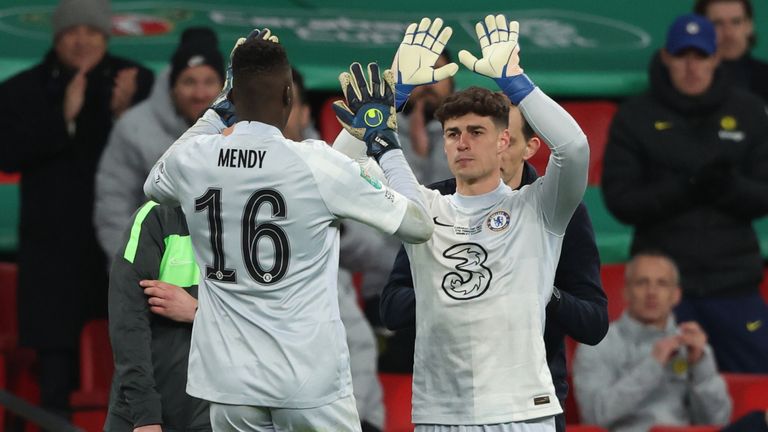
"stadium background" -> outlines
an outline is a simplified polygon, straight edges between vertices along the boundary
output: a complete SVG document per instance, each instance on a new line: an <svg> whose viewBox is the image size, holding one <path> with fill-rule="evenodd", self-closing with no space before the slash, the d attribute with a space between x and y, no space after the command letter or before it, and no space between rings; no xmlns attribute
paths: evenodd
<svg viewBox="0 0 768 432"><path fill-rule="evenodd" d="M109 45L112 52L136 60L157 71L166 66L182 30L193 25L208 25L218 32L222 52L228 53L234 40L252 28L268 27L279 35L293 62L304 76L316 118L322 120L322 102L338 92L337 75L353 61L366 62L376 60L388 64L407 24L424 16L441 16L455 31L449 46L454 55L461 49L478 50L473 24L488 12L500 12L521 22L521 62L532 79L548 93L561 101L603 99L615 102L644 90L647 80L646 67L651 54L663 43L666 28L675 16L691 9L693 0L655 0L641 3L625 0L577 0L573 1L541 0L449 2L432 0L424 1L351 2L340 0L249 1L243 0L170 2L113 0L113 37ZM50 16L56 4L56 0L3 0L0 6L0 81L38 62L50 47ZM592 177L585 198L594 222L599 250L604 263L621 263L627 258L631 230L614 219L606 210L599 189L599 178ZM17 246L18 190L15 177L0 177L0 256L12 257ZM758 36L768 37L768 3L755 1L755 26ZM457 86L492 85L489 81L462 68L456 78ZM757 222L763 255L768 257L768 218ZM768 59L768 43L763 39L754 52L758 58Z"/></svg>
<svg viewBox="0 0 768 432"><path fill-rule="evenodd" d="M115 12L110 52L134 59L157 71L165 68L184 28L199 25L211 26L218 34L222 53L228 53L234 40L255 27L268 27L279 35L295 66L303 73L315 116L320 123L335 123L334 118L322 115L325 101L338 93L337 75L353 61L366 62L376 60L388 65L406 25L424 16L441 16L455 31L449 47L454 55L461 49L478 50L473 24L487 13L502 13L521 22L521 58L527 74L549 94L573 109L580 109L577 120L606 117L592 125L583 124L592 144L604 140L610 114L625 97L642 92L647 86L647 65L651 56L663 43L666 28L675 16L690 11L694 0L652 0L645 2L625 0L526 0L484 1L390 0L386 2L351 2L347 0L277 0L139 1L111 0ZM50 18L58 0L0 0L0 81L39 62L51 45ZM608 212L602 200L598 176L591 169L590 184L585 197L594 225L603 266L602 277L607 289L620 285L631 238L631 229L615 220ZM99 431L109 377L98 373L99 365L112 364L108 348L92 348L93 357L83 356L90 366L80 369L95 372L81 378L81 388L73 400L78 409L73 420L78 425L91 425ZM14 261L18 240L18 176L0 174L0 261ZM768 1L753 0L758 46L753 52L755 56L768 61ZM410 401L410 377L385 374L380 376L385 388L385 403L402 400ZM494 86L490 81L462 69L456 77L457 88L473 85ZM742 398L738 390L755 379L733 375L726 377L730 391L736 402L750 398L745 392ZM0 262L0 286L15 284L15 266ZM763 256L768 258L768 217L757 222ZM107 340L104 323L94 322L83 331L94 340ZM0 387L30 389L31 378L22 372ZM0 301L0 327L4 327L15 313L13 302ZM404 407L397 418L387 418L389 431L394 423L409 424L409 407ZM609 302L609 315L615 319L621 311L621 302ZM0 335L0 350L16 344ZM7 365L0 354L0 381ZM569 398L569 414L574 416L573 398ZM593 151L593 164L599 165L598 152ZM768 300L768 281L764 281L764 294ZM21 355L20 362L26 364L30 359ZM4 413L0 407L0 431ZM618 293L608 291L609 300Z"/></svg>

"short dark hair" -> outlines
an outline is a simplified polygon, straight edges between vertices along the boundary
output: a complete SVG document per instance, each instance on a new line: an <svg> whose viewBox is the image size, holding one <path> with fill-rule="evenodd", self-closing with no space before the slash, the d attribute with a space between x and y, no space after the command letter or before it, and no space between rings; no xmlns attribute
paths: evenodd
<svg viewBox="0 0 768 432"><path fill-rule="evenodd" d="M232 57L232 62L233 76L236 83L240 79L248 79L257 75L271 74L289 70L290 66L287 55L284 49L280 44L270 41L257 38L246 41L236 49Z"/></svg>
<svg viewBox="0 0 768 432"><path fill-rule="evenodd" d="M491 117L492 121L501 129L506 129L509 122L509 101L505 96L480 87L473 86L463 90L452 94L445 99L435 113L435 117L444 125L446 120L463 116L471 113L487 117Z"/></svg>
<svg viewBox="0 0 768 432"><path fill-rule="evenodd" d="M753 20L753 8L750 0L697 0L694 5L693 12L703 16L707 16L707 11L710 6L715 3L724 3L728 2L741 4L746 16L751 20ZM748 38L749 47L752 48L755 46L757 41L754 31Z"/></svg>

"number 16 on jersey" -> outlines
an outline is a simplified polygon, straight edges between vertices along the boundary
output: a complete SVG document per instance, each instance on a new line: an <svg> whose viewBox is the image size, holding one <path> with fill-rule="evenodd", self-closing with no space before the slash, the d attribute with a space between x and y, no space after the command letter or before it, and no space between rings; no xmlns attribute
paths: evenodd
<svg viewBox="0 0 768 432"><path fill-rule="evenodd" d="M243 263L250 277L257 283L267 285L274 284L284 277L289 267L290 245L285 230L272 222L276 219L286 219L287 211L284 197L276 189L266 188L255 191L248 200L243 211L241 233L241 246ZM225 257L222 236L223 229L221 216L222 202L222 188L208 188L206 192L195 200L195 212L207 211L210 236L210 243L213 256L213 264L205 266L205 279L231 283L237 283L237 270L226 268ZM267 269L259 262L259 244L263 237L270 238L274 248L274 258L272 267ZM270 204L272 220L260 223L257 220L258 211L263 204Z"/></svg>

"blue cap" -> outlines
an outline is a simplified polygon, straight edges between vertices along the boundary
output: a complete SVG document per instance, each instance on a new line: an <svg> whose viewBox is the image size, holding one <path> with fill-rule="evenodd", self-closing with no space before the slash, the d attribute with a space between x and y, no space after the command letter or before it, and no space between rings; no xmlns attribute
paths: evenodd
<svg viewBox="0 0 768 432"><path fill-rule="evenodd" d="M690 48L698 49L708 55L714 54L717 48L716 41L716 35L714 26L706 17L695 14L687 14L678 17L669 28L665 47L668 52L673 55L679 54L682 50Z"/></svg>

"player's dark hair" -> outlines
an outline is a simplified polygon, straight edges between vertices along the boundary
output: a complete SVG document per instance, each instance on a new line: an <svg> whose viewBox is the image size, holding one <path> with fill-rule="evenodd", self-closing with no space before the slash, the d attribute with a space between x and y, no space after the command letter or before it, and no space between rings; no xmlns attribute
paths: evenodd
<svg viewBox="0 0 768 432"><path fill-rule="evenodd" d="M255 38L245 42L236 49L232 57L233 83L231 98L234 104L237 115L241 120L258 121L274 125L282 130L289 116L293 98L291 68L284 48L276 42Z"/></svg>
<svg viewBox="0 0 768 432"><path fill-rule="evenodd" d="M521 112L520 114L522 126L522 134L526 142L535 137L536 135L535 131L533 129L522 114Z"/></svg>
<svg viewBox="0 0 768 432"><path fill-rule="evenodd" d="M739 3L741 4L747 18L753 21L753 8L750 0L697 0L694 5L693 12L703 16L707 16L707 11L710 6L715 3L723 3L728 2ZM757 44L757 39L754 31L748 38L749 48L753 48Z"/></svg>
<svg viewBox="0 0 768 432"><path fill-rule="evenodd" d="M454 93L447 97L435 113L435 117L444 125L446 120L463 116L471 113L486 117L490 117L496 126L500 129L506 129L509 121L509 101L505 96L483 88L473 86L461 91Z"/></svg>
<svg viewBox="0 0 768 432"><path fill-rule="evenodd" d="M243 80L252 78L257 75L265 75L275 73L280 73L290 68L287 55L284 49L280 44L270 41L257 38L245 42L236 49L232 58L232 63L233 75L235 82L239 79Z"/></svg>

